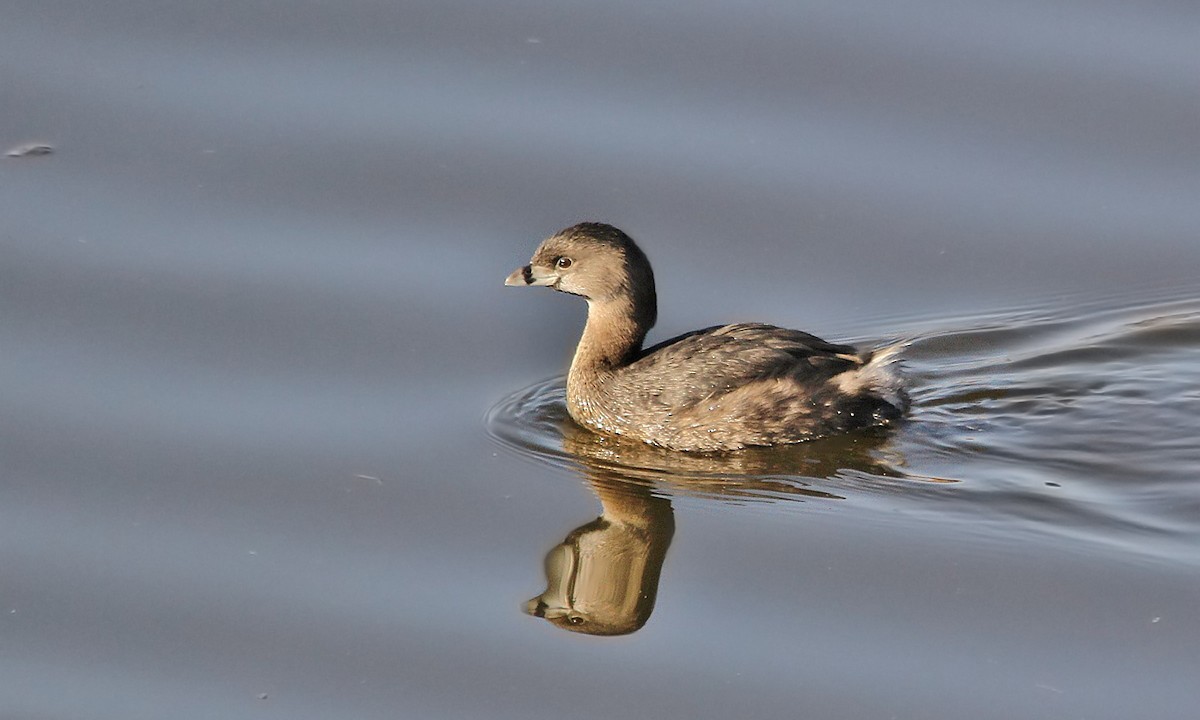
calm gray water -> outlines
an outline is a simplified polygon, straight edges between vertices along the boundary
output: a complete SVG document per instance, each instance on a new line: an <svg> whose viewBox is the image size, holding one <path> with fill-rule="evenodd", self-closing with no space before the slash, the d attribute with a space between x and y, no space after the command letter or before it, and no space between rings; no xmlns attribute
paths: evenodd
<svg viewBox="0 0 1200 720"><path fill-rule="evenodd" d="M1200 9L1192 2L803 2L697 3L59 2L8 0L0 5L0 150L44 142L54 153L0 158L0 715L17 720L208 718L1113 718L1194 719L1200 701L1200 375ZM602 442L564 421L560 378L583 321L583 303L549 292L501 287L545 235L581 219L608 220L632 233L656 265L662 318L651 341L719 322L755 319L867 344L904 340L915 409L900 429L722 458L683 457ZM553 624L527 614L529 600L578 610Z"/></svg>

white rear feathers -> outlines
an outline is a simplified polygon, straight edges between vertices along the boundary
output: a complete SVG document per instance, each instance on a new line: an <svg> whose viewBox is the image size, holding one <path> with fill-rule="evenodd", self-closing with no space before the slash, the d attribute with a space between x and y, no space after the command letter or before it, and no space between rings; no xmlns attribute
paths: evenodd
<svg viewBox="0 0 1200 720"><path fill-rule="evenodd" d="M904 410L908 404L908 398L903 386L899 364L902 352L911 342L903 341L873 351L868 362L858 367L832 377L829 381L841 391L850 394L860 394L865 391L879 395L884 400L898 409Z"/></svg>

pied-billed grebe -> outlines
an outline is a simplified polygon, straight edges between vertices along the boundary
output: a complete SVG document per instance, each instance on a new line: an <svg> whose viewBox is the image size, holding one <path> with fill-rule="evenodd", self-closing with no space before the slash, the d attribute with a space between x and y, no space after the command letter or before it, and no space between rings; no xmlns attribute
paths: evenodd
<svg viewBox="0 0 1200 720"><path fill-rule="evenodd" d="M576 422L598 433L629 438L676 450L712 452L803 441L868 426L886 425L900 418L908 401L894 366L895 349L860 352L851 346L828 343L808 333L762 324L732 324L694 331L643 350L642 343L657 316L655 283L649 260L629 236L612 225L583 223L564 229L542 242L529 264L515 271L504 282L510 286L537 285L584 297L588 302L588 318L567 377L567 410Z"/></svg>

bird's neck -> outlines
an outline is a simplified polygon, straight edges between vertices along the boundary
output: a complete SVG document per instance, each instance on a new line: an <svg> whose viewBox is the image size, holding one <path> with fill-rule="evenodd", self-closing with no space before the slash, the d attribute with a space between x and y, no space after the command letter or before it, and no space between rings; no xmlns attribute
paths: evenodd
<svg viewBox="0 0 1200 720"><path fill-rule="evenodd" d="M571 365L570 376L595 375L610 372L630 363L638 355L649 327L645 320L645 313L639 312L631 298L621 298L603 302L589 301L587 322Z"/></svg>

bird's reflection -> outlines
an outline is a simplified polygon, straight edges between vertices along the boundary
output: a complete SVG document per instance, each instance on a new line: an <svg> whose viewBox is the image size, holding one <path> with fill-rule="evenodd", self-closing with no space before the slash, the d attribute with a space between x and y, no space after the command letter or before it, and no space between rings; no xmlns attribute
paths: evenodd
<svg viewBox="0 0 1200 720"><path fill-rule="evenodd" d="M587 478L602 504L602 515L574 530L547 554L544 562L548 589L526 603L526 612L568 630L595 635L619 635L634 632L644 625L653 610L662 566L674 531L673 511L668 499L656 496L644 485L628 483L603 471L590 471Z"/></svg>
<svg viewBox="0 0 1200 720"><path fill-rule="evenodd" d="M829 477L848 467L882 475L899 474L878 457L887 440L882 434L866 434L776 449L709 456L677 453L597 435L564 420L562 426L564 447L601 503L601 516L577 527L545 557L546 590L526 603L524 611L569 631L597 635L621 635L635 632L647 622L654 608L662 568L676 525L670 495L690 495L750 502L813 498L842 499L837 494L812 488L805 480Z"/></svg>

